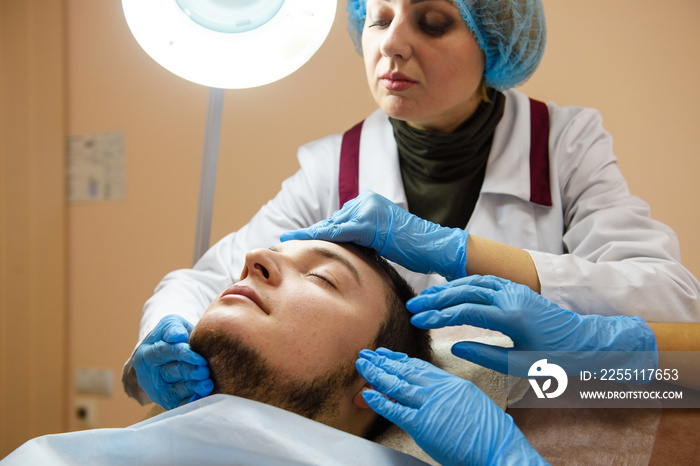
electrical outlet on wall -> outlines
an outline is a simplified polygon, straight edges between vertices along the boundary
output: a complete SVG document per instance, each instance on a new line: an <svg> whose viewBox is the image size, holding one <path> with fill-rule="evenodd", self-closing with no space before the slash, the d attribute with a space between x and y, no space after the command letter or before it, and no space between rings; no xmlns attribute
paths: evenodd
<svg viewBox="0 0 700 466"><path fill-rule="evenodd" d="M83 429L91 429L96 427L97 423L97 404L95 400L81 399L77 399L75 404L74 415L78 428Z"/></svg>

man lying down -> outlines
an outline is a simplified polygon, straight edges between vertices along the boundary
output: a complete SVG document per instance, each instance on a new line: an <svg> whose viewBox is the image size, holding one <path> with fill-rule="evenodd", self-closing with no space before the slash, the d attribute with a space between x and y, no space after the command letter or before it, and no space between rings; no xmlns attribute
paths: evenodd
<svg viewBox="0 0 700 466"><path fill-rule="evenodd" d="M368 407L361 394L370 386L357 372L354 365L361 349L389 348L427 361L431 359L429 332L412 326L404 304L414 293L392 266L369 249L320 241L292 241L271 248L248 251L240 281L223 291L208 308L189 338L193 350L207 359L215 395L175 409L125 429L104 429L40 437L26 443L2 461L11 464L192 464L229 463L240 464L419 464L419 460L360 438L373 438L389 424Z"/></svg>
<svg viewBox="0 0 700 466"><path fill-rule="evenodd" d="M415 293L393 267L371 250L358 247L317 241L303 242L292 241L267 249L254 250L247 253L241 281L224 290L210 305L190 336L191 349L206 359L215 385L214 392L238 396L275 406L355 435L373 438L386 423L366 405L361 395L370 386L357 372L354 364L361 349L387 347L424 360L431 360L430 336L427 331L412 326L405 304Z"/></svg>

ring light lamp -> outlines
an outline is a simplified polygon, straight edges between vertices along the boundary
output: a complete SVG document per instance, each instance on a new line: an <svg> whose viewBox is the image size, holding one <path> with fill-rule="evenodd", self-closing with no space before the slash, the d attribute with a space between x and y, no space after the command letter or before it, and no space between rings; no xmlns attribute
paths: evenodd
<svg viewBox="0 0 700 466"><path fill-rule="evenodd" d="M336 10L336 0L122 0L122 5L128 26L139 44L157 63L178 76L209 88L193 258L193 263L197 262L209 246L224 93L224 89L242 89L265 85L283 78L294 72L310 59L324 42L332 26Z"/></svg>
<svg viewBox="0 0 700 466"><path fill-rule="evenodd" d="M337 2L333 0L121 0L127 23L138 43L160 65L184 79L210 87L226 89L239 89L259 86L279 80L294 72L312 57L325 40L334 20Z"/></svg>

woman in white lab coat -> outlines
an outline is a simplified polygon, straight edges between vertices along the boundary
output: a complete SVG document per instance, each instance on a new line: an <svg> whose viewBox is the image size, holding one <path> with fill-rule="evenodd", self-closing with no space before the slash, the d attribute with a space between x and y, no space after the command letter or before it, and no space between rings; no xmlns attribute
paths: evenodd
<svg viewBox="0 0 700 466"><path fill-rule="evenodd" d="M631 195L615 161L611 137L604 129L597 110L540 103L511 88L529 79L542 57L546 33L540 0L435 0L414 3L409 0L349 0L350 31L364 55L369 85L379 109L346 133L329 136L301 147L297 155L301 168L245 226L216 243L193 268L168 273L144 307L137 349L124 368L123 381L127 393L144 404L152 400L169 409L211 390L203 360L187 349L187 334L215 294L239 278L246 250L278 243L281 233L309 226L328 217L359 193L369 190L394 204L436 224L464 231L465 274L494 275L525 284L556 304L582 314L637 315L649 321L696 321L700 319L700 283L680 262L679 242L671 229L650 217L648 204ZM417 291L445 280L437 274L424 275L402 270ZM417 256L428 254L417 240L413 246ZM178 318L161 321L169 313Z"/></svg>

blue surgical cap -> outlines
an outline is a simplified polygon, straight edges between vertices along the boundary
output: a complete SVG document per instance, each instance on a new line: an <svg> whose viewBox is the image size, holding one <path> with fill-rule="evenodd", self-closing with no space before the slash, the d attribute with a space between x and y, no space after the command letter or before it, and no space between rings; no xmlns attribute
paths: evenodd
<svg viewBox="0 0 700 466"><path fill-rule="evenodd" d="M546 27L543 7L540 0L453 0L459 9L465 22L472 32L485 56L484 78L487 86L500 90L505 90L523 83L529 79L539 64L543 55L546 41ZM358 53L362 54L361 39L366 13L366 0L349 0L347 7L349 18L348 28Z"/></svg>

